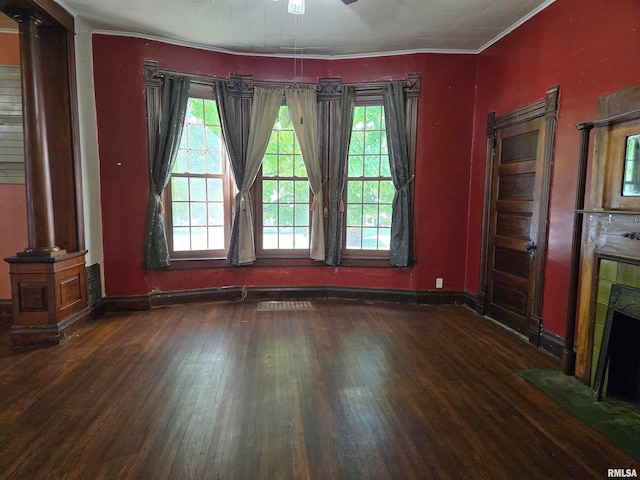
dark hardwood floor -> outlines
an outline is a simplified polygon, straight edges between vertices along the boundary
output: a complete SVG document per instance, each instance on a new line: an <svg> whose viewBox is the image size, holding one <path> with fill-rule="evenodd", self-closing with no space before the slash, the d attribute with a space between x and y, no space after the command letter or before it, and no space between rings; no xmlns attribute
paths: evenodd
<svg viewBox="0 0 640 480"><path fill-rule="evenodd" d="M38 349L9 349L7 321L0 332L0 479L128 479L450 479L531 479L606 478L608 468L635 467L634 460L518 376L515 369L557 367L558 362L505 330L459 306L424 306L314 299L315 311L257 312L255 302L194 304L131 314L112 314L99 319L61 346Z"/></svg>

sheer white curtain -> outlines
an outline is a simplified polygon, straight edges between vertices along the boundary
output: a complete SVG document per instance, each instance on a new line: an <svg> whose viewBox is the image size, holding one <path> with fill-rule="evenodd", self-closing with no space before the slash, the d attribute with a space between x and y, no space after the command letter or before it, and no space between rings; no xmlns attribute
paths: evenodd
<svg viewBox="0 0 640 480"><path fill-rule="evenodd" d="M235 220L239 225L238 264L247 264L255 261L255 243L253 227L253 216L250 189L254 182L262 162L281 103L283 94L283 88L255 87L252 104L247 150L247 155L242 186L240 193L241 205L238 216Z"/></svg>
<svg viewBox="0 0 640 480"><path fill-rule="evenodd" d="M318 153L318 113L316 93L315 88L293 88L284 90L286 101L292 120L304 163L306 168L311 190L313 194L313 199L311 207L312 213L310 240L310 258L317 261L325 261L325 242L323 220L323 210L324 206L322 170Z"/></svg>

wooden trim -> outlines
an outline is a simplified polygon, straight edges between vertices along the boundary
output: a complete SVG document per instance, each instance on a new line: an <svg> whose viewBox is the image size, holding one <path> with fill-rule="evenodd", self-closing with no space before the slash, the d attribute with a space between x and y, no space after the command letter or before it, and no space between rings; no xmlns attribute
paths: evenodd
<svg viewBox="0 0 640 480"><path fill-rule="evenodd" d="M74 17L65 9L58 4L53 0L5 0L0 2L0 10L10 17L23 14L32 15L39 19L45 25L49 27L62 27L72 34L75 34L74 23Z"/></svg>
<svg viewBox="0 0 640 480"><path fill-rule="evenodd" d="M579 280L581 249L581 240L583 228L583 215L581 211L584 207L585 198L590 131L594 128L592 123L577 124L580 135L580 147L579 154L575 206L571 256L567 316L565 330L565 340L562 356L562 372L568 375L574 375L576 356L574 346Z"/></svg>
<svg viewBox="0 0 640 480"><path fill-rule="evenodd" d="M541 331L540 338L539 347L543 350L549 353L558 358L564 357L563 346L564 348L564 339L561 337L553 333L543 329Z"/></svg>
<svg viewBox="0 0 640 480"><path fill-rule="evenodd" d="M12 346L17 347L56 345L63 343L88 324L102 316L106 311L105 303L101 302L94 305L86 307L70 317L58 323L50 324L26 325L12 325L10 331L10 338Z"/></svg>
<svg viewBox="0 0 640 480"><path fill-rule="evenodd" d="M151 307L198 302L241 300L243 297L243 289L240 287L222 287L215 289L203 289L169 292L162 292L152 293L149 298L149 303Z"/></svg>
<svg viewBox="0 0 640 480"><path fill-rule="evenodd" d="M495 150L496 134L496 112L490 112L487 117L486 134L487 132L484 196L482 234L481 256L480 269L480 282L477 297L476 310L478 314L484 315L486 304L486 290L487 260L489 239L490 223L490 216L492 192L492 176Z"/></svg>
<svg viewBox="0 0 640 480"><path fill-rule="evenodd" d="M540 200L540 212L537 243L538 247L534 259L535 263L536 279L534 289L533 308L529 320L529 329L528 336L531 343L535 345L539 345L542 324L543 296L548 237L549 210L552 167L555 143L555 136L559 98L559 85L548 89L544 99L545 135L544 154L541 191L543 194Z"/></svg>
<svg viewBox="0 0 640 480"><path fill-rule="evenodd" d="M146 295L118 296L106 297L104 301L106 310L106 312L131 311L136 311L151 310L150 294Z"/></svg>
<svg viewBox="0 0 640 480"><path fill-rule="evenodd" d="M382 289L359 287L325 286L291 287L273 286L266 287L254 286L234 286L217 288L164 292L155 292L145 295L120 296L108 297L102 303L106 312L149 310L155 307L207 301L231 301L269 299L274 300L312 298L337 298L354 300L381 301L403 303L432 304L455 304L466 305L473 308L476 301L473 295L460 291L419 291L395 289Z"/></svg>
<svg viewBox="0 0 640 480"><path fill-rule="evenodd" d="M559 89L559 85L548 90L547 91L547 95L543 98L504 114L495 117L495 124L494 129L502 129L525 122L546 115L548 111L549 94L555 89L556 93Z"/></svg>
<svg viewBox="0 0 640 480"><path fill-rule="evenodd" d="M559 86L555 86L548 89L545 96L541 99L504 114L496 116L495 111L489 114L487 120L487 154L485 173L485 192L483 216L483 229L480 274L480 285L476 310L481 314L484 314L487 290L489 230L493 173L495 158L495 143L498 130L520 124L541 117L545 117L545 137L543 170L540 174L541 178L540 220L537 237L534 242L538 245L534 261L536 280L529 315L528 337L530 342L537 346L541 332L542 318L542 308L547 241L551 172L554 149L559 95Z"/></svg>

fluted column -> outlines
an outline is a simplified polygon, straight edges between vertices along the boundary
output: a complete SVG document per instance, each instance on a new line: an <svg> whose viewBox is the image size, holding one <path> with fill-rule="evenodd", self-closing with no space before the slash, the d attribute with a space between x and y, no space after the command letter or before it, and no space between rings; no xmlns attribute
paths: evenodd
<svg viewBox="0 0 640 480"><path fill-rule="evenodd" d="M25 159L26 187L28 222L28 246L23 254L56 255L62 253L55 240L54 216L47 131L43 73L40 61L39 32L40 21L35 16L26 14L13 17L19 22L23 112Z"/></svg>

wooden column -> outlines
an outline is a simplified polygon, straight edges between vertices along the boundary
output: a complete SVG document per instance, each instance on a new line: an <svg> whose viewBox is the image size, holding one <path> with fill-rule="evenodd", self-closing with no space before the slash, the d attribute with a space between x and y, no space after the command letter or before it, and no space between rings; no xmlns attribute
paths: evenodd
<svg viewBox="0 0 640 480"><path fill-rule="evenodd" d="M25 183L27 202L28 246L14 257L5 259L10 265L12 292L13 322L10 334L12 344L17 346L59 344L91 319L91 310L88 306L85 261L86 252L78 240L82 225L78 222L76 192L80 189L79 178L75 176L80 165L74 145L73 126L77 119L74 115L75 84L70 77L75 67L73 50L73 17L54 3L31 0L0 0L0 10L14 18L19 23L25 159Z"/></svg>
<svg viewBox="0 0 640 480"><path fill-rule="evenodd" d="M40 41L38 31L41 21L32 15L16 15L15 19L19 22L23 111L27 205L28 219L28 246L23 254L31 254L49 256L64 253L55 243L55 233L49 157L43 75L40 60Z"/></svg>

